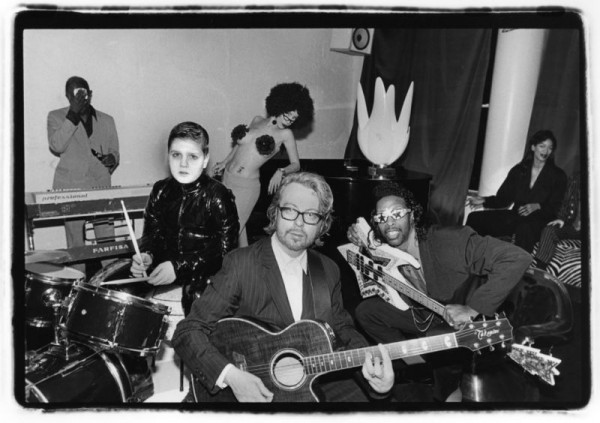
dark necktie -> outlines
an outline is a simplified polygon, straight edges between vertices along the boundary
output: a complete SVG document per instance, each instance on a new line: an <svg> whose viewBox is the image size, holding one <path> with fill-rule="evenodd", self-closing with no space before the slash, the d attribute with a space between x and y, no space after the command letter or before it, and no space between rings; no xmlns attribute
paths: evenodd
<svg viewBox="0 0 600 423"><path fill-rule="evenodd" d="M423 293L427 294L427 290L425 281L419 270L409 264L405 264L398 267L400 272L406 279L414 287Z"/></svg>

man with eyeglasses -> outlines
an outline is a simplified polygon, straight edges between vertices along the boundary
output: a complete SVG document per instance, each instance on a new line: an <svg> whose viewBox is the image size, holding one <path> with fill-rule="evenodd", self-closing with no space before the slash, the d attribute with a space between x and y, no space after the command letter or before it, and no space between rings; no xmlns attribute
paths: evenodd
<svg viewBox="0 0 600 423"><path fill-rule="evenodd" d="M226 255L221 269L211 280L203 295L194 302L190 313L177 327L172 342L176 351L203 387L196 395L196 401L218 401L269 402L275 399L274 394L256 374L236 367L212 343L210 337L220 319L230 317L250 319L276 333L301 320L320 320L330 324L344 349L364 348L369 344L353 325L352 319L343 306L339 269L333 261L311 249L329 229L332 221L333 195L323 177L311 173L301 172L286 176L273 197L267 212L270 224L264 229L270 236ZM322 400L337 402L360 402L384 398L393 385L394 375L390 358L386 350L380 345L381 358L376 358L367 352L361 375L353 369L331 372L317 379L314 393Z"/></svg>
<svg viewBox="0 0 600 423"><path fill-rule="evenodd" d="M421 266L404 275L414 286L436 301L446 305L444 315L437 316L426 308L407 299L409 306L408 310L400 310L377 296L363 300L356 309L356 318L363 329L377 342L387 343L457 329L478 315L493 316L522 276L532 260L529 254L517 246L488 236L482 237L469 227L449 227L429 226L425 218L423 208L416 200L412 192L391 181L377 186L374 190L376 205L371 217L373 229L369 248L375 248L378 244L385 243L413 256ZM453 365L446 365L456 359L456 351L428 354L423 357L432 363L434 380L434 399L439 401L452 400L461 395L458 387L460 369ZM348 240L360 246L356 223L347 230Z"/></svg>

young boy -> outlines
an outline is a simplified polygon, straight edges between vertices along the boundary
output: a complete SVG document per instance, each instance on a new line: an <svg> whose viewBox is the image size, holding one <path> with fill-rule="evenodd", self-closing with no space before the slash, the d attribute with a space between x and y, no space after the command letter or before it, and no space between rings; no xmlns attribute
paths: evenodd
<svg viewBox="0 0 600 423"><path fill-rule="evenodd" d="M208 145L209 139L208 134L202 126L193 122L184 122L177 125L171 130L168 140L168 153L171 176L154 184L144 215L144 229L140 245L141 257L137 254L132 257L131 273L138 278L147 270L150 285L158 286L175 283L182 286L182 305L186 316L194 299L204 290L208 278L221 268L223 255L237 246L239 223L234 197L230 190L204 173L209 160Z"/></svg>

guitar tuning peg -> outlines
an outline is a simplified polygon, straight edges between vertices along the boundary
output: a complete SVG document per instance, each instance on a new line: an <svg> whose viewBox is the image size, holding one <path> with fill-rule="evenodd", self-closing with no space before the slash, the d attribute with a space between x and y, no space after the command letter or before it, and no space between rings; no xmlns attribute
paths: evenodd
<svg viewBox="0 0 600 423"><path fill-rule="evenodd" d="M495 347L492 345L489 346L489 351L495 351Z"/></svg>
<svg viewBox="0 0 600 423"><path fill-rule="evenodd" d="M498 313L494 313L494 317L496 321L497 320L499 319L499 314Z"/></svg>
<svg viewBox="0 0 600 423"><path fill-rule="evenodd" d="M506 348L506 343L507 342L503 341L501 343L501 348L504 349Z"/></svg>

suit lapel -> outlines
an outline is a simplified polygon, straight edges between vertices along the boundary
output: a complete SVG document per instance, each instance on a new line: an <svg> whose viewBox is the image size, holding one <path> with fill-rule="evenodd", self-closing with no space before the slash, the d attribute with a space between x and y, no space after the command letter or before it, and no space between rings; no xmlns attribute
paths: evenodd
<svg viewBox="0 0 600 423"><path fill-rule="evenodd" d="M429 240L427 239L423 241L419 241L419 251L422 269L423 273L423 277L428 284L432 283L435 279L434 270L433 261L429 244ZM431 287L432 286L428 285L423 292L428 293Z"/></svg>
<svg viewBox="0 0 600 423"><path fill-rule="evenodd" d="M293 323L294 319L288 299L284 284L272 247L270 237L258 242L262 242L260 255L266 283L273 299L273 301L282 318L286 325Z"/></svg>

